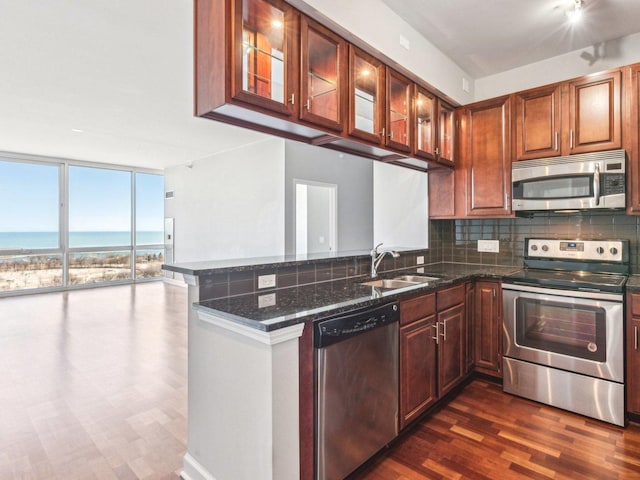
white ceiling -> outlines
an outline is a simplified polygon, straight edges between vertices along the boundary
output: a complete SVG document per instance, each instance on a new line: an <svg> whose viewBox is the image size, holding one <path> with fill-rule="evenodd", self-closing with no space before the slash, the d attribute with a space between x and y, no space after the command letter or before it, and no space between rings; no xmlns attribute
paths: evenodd
<svg viewBox="0 0 640 480"><path fill-rule="evenodd" d="M192 116L193 84L192 0L0 0L0 151L154 168L186 164L241 145L265 140L265 135ZM640 0L585 0L586 29L567 30L558 3L565 0L383 0L467 71L479 77L640 30Z"/></svg>
<svg viewBox="0 0 640 480"><path fill-rule="evenodd" d="M573 6L575 0L381 0L390 8L462 68L476 78L487 76L572 51L602 43L600 53L604 50L607 41L640 32L640 0L584 0L582 20L575 24L569 23L565 12ZM592 49L584 54L593 54L596 50Z"/></svg>

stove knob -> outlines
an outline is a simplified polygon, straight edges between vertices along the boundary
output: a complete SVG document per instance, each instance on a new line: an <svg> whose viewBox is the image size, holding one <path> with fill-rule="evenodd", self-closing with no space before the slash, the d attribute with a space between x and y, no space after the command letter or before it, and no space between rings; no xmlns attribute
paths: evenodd
<svg viewBox="0 0 640 480"><path fill-rule="evenodd" d="M542 251L547 252L549 249L550 248L546 245L542 245L542 248L541 246Z"/></svg>
<svg viewBox="0 0 640 480"><path fill-rule="evenodd" d="M615 247L611 247L609 251L610 251L611 255L616 255L618 253L618 249Z"/></svg>
<svg viewBox="0 0 640 480"><path fill-rule="evenodd" d="M533 251L537 251L538 250L538 246L534 244L534 245L531 246L531 250Z"/></svg>
<svg viewBox="0 0 640 480"><path fill-rule="evenodd" d="M604 248L602 247L598 247L597 246L596 251L599 254L603 254L604 252Z"/></svg>

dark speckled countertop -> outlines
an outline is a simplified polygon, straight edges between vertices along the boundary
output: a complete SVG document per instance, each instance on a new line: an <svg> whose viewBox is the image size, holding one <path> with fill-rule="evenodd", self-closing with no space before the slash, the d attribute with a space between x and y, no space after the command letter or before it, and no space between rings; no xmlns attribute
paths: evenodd
<svg viewBox="0 0 640 480"><path fill-rule="evenodd" d="M274 290L213 300L207 300L193 305L195 310L211 314L264 331L270 331L307 321L320 319L350 310L401 299L465 280L476 278L499 279L520 269L519 267L507 267L467 264L442 263L424 266L424 272L419 272L414 268L390 273L380 278L391 278L404 274L414 274L441 277L427 284L419 284L397 289L380 289L360 284L371 279L362 277L331 281L302 286ZM260 308L259 301L267 295L275 295L275 305Z"/></svg>
<svg viewBox="0 0 640 480"><path fill-rule="evenodd" d="M636 292L640 291L640 275L630 275L627 280L626 284L626 291L631 291Z"/></svg>

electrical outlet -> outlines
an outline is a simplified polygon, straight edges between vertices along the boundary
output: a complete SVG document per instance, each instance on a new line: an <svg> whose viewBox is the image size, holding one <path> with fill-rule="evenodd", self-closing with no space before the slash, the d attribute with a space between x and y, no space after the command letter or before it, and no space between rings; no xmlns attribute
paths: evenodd
<svg viewBox="0 0 640 480"><path fill-rule="evenodd" d="M482 252L499 253L499 240L478 240L477 251Z"/></svg>
<svg viewBox="0 0 640 480"><path fill-rule="evenodd" d="M258 308L265 308L270 306L274 306L276 303L276 293L269 293L271 294L267 294L258 296Z"/></svg>
<svg viewBox="0 0 640 480"><path fill-rule="evenodd" d="M417 265L421 265L424 264L424 256L417 256L416 259L416 263Z"/></svg>
<svg viewBox="0 0 640 480"><path fill-rule="evenodd" d="M271 275L266 275L258 276L258 289L260 289L276 287L276 275L274 274L269 274Z"/></svg>
<svg viewBox="0 0 640 480"><path fill-rule="evenodd" d="M420 267L416 269L417 274L418 273L420 273L424 274L425 272L425 271L424 267Z"/></svg>

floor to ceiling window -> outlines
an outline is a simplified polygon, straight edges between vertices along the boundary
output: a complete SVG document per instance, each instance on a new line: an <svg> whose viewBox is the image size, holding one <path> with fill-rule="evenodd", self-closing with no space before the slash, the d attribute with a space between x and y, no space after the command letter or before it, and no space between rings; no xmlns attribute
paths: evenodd
<svg viewBox="0 0 640 480"><path fill-rule="evenodd" d="M0 158L0 200L6 208L0 209L0 294L47 289L122 282L159 277L161 273L160 267L164 260L163 229L163 203L164 177L159 173L128 168L88 165L75 162L42 162L11 158Z"/></svg>

